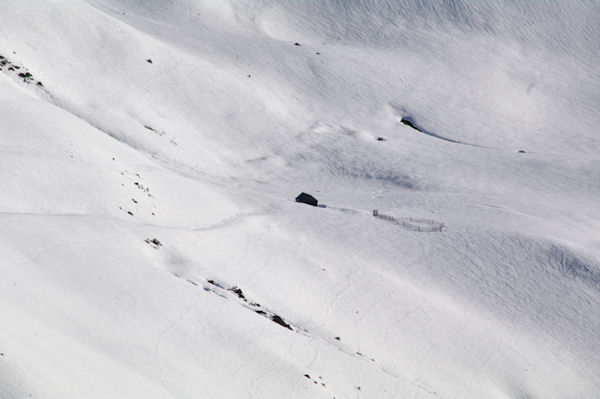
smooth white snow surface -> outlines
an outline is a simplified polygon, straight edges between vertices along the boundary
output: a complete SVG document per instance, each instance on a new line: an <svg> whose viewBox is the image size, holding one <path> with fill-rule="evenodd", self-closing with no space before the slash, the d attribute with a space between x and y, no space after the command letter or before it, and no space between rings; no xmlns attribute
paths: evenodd
<svg viewBox="0 0 600 399"><path fill-rule="evenodd" d="M600 3L594 0L510 1L224 0L216 1L2 0L0 8L0 110L0 398L600 398ZM302 190L312 194L328 207L317 208L293 202ZM422 132L399 122L409 117Z"/></svg>

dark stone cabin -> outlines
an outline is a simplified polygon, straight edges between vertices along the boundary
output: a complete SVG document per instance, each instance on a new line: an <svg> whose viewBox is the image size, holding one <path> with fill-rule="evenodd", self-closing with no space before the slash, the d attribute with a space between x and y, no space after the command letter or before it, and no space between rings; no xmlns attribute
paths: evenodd
<svg viewBox="0 0 600 399"><path fill-rule="evenodd" d="M304 203L315 207L319 204L318 203L317 199L310 195L306 193L302 192L301 194L296 197L295 201L298 202Z"/></svg>

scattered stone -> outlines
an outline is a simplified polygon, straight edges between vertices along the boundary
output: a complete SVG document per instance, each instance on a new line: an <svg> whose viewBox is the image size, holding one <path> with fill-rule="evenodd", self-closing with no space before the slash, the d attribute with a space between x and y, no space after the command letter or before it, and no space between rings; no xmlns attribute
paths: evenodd
<svg viewBox="0 0 600 399"><path fill-rule="evenodd" d="M383 137L379 136L375 139L378 141L385 141L387 140Z"/></svg>
<svg viewBox="0 0 600 399"><path fill-rule="evenodd" d="M3 56L0 56L0 67L8 66L7 71L14 71L19 70L23 68L26 72L21 72L17 74L18 77L23 79L23 82L28 83L32 83L34 79L33 75L26 70L28 69L21 66L13 64L10 60ZM37 81L36 85L43 86L43 84L39 81ZM4 70L1 67L0 70Z"/></svg>
<svg viewBox="0 0 600 399"><path fill-rule="evenodd" d="M18 74L19 77L23 79L24 82L28 83L32 80L32 76L31 73L28 72L24 73L22 72Z"/></svg>
<svg viewBox="0 0 600 399"><path fill-rule="evenodd" d="M234 293L241 300L240 304L246 308L253 311L258 314L292 331L295 331L293 327L289 324L280 316L263 307L258 302L250 302L245 296L242 290L237 286L225 286L211 279L206 279L208 283L217 288L205 287L204 290L215 293L224 298L228 297L219 291L222 290L226 290Z"/></svg>
<svg viewBox="0 0 600 399"><path fill-rule="evenodd" d="M151 239L150 240L149 238L145 240L146 243L152 246L156 249L157 249L162 246L162 244L159 240L155 238Z"/></svg>

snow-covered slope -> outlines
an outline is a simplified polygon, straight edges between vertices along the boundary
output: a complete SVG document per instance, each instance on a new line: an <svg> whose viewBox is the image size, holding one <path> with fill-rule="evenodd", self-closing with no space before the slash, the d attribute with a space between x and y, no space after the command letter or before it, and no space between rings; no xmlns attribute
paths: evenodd
<svg viewBox="0 0 600 399"><path fill-rule="evenodd" d="M0 3L0 182L0 398L591 398L600 396L600 125L600 3L589 1L333 1L252 0L193 1L26 0ZM313 194L328 207L317 208L293 202L302 190Z"/></svg>

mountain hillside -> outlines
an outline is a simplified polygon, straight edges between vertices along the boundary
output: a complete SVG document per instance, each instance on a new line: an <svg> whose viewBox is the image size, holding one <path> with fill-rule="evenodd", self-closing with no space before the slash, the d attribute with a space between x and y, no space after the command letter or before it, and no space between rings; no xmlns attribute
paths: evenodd
<svg viewBox="0 0 600 399"><path fill-rule="evenodd" d="M0 398L312 398L600 398L600 80L600 3L582 0L540 1L306 0L151 0L0 1L0 296ZM304 191L319 199L318 208L294 201Z"/></svg>

